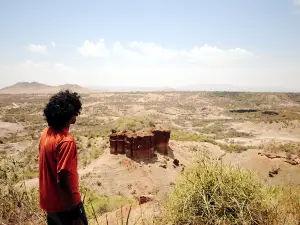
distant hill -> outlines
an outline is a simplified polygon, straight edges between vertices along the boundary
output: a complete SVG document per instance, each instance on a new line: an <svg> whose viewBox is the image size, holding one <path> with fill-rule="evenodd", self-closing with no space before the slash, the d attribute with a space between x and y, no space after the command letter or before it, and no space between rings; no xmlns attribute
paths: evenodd
<svg viewBox="0 0 300 225"><path fill-rule="evenodd" d="M36 88L39 89L49 88L52 86L50 86L36 82L19 82L15 84L10 86L5 87L2 89L0 90L11 90L28 89Z"/></svg>
<svg viewBox="0 0 300 225"><path fill-rule="evenodd" d="M68 89L72 91L75 91L81 93L88 93L93 91L75 84L67 84L56 86L52 86L36 82L19 82L15 84L10 86L5 87L2 89L0 89L0 93L5 94L20 94L49 93L54 93L59 91Z"/></svg>

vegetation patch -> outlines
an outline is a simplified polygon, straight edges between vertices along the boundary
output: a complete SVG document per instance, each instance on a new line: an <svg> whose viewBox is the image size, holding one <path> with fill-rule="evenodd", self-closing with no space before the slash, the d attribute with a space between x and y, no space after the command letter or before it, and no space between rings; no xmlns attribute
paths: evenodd
<svg viewBox="0 0 300 225"><path fill-rule="evenodd" d="M137 131L151 129L155 127L155 123L148 117L122 117L113 123L113 127L112 128L122 132L122 131L133 130Z"/></svg>
<svg viewBox="0 0 300 225"><path fill-rule="evenodd" d="M253 136L251 133L241 132L229 127L228 122L229 121L214 121L216 122L211 122L211 125L200 130L201 132L202 133L212 135L217 139L222 139L238 137L251 137Z"/></svg>
<svg viewBox="0 0 300 225"><path fill-rule="evenodd" d="M4 224L32 224L29 222L35 221L35 224L45 224L45 219L44 214L40 208L38 202L38 188L27 189L24 183L20 186L15 185L19 182L24 179L24 175L21 164L17 161L10 157L0 157L0 189L1 187L0 196L0 221Z"/></svg>
<svg viewBox="0 0 300 225"><path fill-rule="evenodd" d="M182 141L187 141L204 142L211 143L211 144L219 146L222 150L224 150L228 152L235 152L239 153L247 150L253 148L252 146L246 146L234 144L226 144L220 143L216 141L215 137L211 136L194 133L191 133L175 130L171 132L171 140Z"/></svg>
<svg viewBox="0 0 300 225"><path fill-rule="evenodd" d="M98 216L103 214L117 209L123 206L128 204L132 204L136 202L134 199L128 199L121 195L112 196L108 196L98 195L93 191L85 186L87 185L82 185L81 188L81 193L83 193L84 202L85 208L87 215L88 218L95 218L95 215Z"/></svg>
<svg viewBox="0 0 300 225"><path fill-rule="evenodd" d="M250 149L252 149L255 147L251 146L246 146L235 144L228 144L216 143L216 145L217 145L223 150L231 153L236 152L236 153L240 153L244 151L246 151Z"/></svg>
<svg viewBox="0 0 300 225"><path fill-rule="evenodd" d="M245 121L246 120L256 122L260 122L275 123L282 122L287 123L290 121L296 120L300 120L299 108L290 108L288 109L282 109L274 111L266 110L267 111L262 111L258 110L257 112L247 112L240 114L242 113L231 112L229 116L233 116L236 120L241 120Z"/></svg>
<svg viewBox="0 0 300 225"><path fill-rule="evenodd" d="M200 134L194 133L185 132L177 130L172 130L170 139L172 140L181 141L191 141L204 142L215 143L215 142L214 138L209 136Z"/></svg>
<svg viewBox="0 0 300 225"><path fill-rule="evenodd" d="M274 142L262 147L261 148L268 152L275 153L281 152L285 152L289 154L295 154L299 156L300 156L300 144L299 142L295 142L285 143L284 144L279 142Z"/></svg>
<svg viewBox="0 0 300 225"><path fill-rule="evenodd" d="M225 225L238 224L298 224L300 213L299 209L300 205L300 191L299 187L273 187L263 184L254 173L235 167L227 166L219 162L213 161L203 152L197 159L195 165L191 168L187 169L179 176L175 186L168 198L164 206L163 220L170 222L172 224L208 224L212 225L219 224Z"/></svg>
<svg viewBox="0 0 300 225"><path fill-rule="evenodd" d="M92 162L92 160L99 158L104 152L108 147L108 145L106 141L102 141L104 140L101 138L91 138L81 137L83 138L78 138L76 139L77 143L77 147L79 156L79 166L81 167L85 167ZM98 142L99 140L99 144Z"/></svg>

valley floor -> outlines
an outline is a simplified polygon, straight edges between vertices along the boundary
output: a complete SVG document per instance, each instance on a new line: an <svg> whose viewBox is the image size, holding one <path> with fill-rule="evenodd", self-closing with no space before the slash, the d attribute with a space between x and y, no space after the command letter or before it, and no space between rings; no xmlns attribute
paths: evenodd
<svg viewBox="0 0 300 225"><path fill-rule="evenodd" d="M172 92L161 93L97 93L83 94L83 111L71 131L77 142L79 153L79 171L82 188L86 191L88 204L92 203L99 220L106 222L106 215L111 224L116 221L116 214L120 214L121 207L125 219L131 204L131 220L137 220L142 211L145 216L154 213L159 213L159 207L155 204L160 204L168 196L174 185L179 174L187 167L191 166L198 153L204 151L209 153L212 159L253 171L257 173L265 183L272 185L279 184L294 185L300 185L300 147L300 95L295 94L259 93L254 94L246 93L173 92ZM42 110L50 95L43 94L30 94L26 95L0 95L0 165L2 169L7 167L7 160L15 160L20 168L15 167L15 173L23 175L14 180L14 185L20 188L24 182L28 189L38 187L38 144L39 134L46 125L42 115ZM171 130L168 155L164 156L159 153L152 161L135 161L128 158L124 155L110 155L108 137L111 129L124 130L147 130L154 126L167 128ZM140 195L151 195L154 202L139 206L137 202ZM232 109L250 109L255 109L255 112L233 112ZM176 167L172 162L178 158L180 165ZM88 214L91 218L95 217L88 206ZM272 111L277 113L266 115L265 111ZM277 169L278 173L271 173Z"/></svg>

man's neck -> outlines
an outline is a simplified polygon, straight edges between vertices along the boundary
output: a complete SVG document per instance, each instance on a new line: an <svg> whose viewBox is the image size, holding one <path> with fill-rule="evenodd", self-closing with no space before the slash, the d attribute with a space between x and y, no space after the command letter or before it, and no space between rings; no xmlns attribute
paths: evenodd
<svg viewBox="0 0 300 225"><path fill-rule="evenodd" d="M70 125L67 126L62 129L64 133L69 133L70 127Z"/></svg>

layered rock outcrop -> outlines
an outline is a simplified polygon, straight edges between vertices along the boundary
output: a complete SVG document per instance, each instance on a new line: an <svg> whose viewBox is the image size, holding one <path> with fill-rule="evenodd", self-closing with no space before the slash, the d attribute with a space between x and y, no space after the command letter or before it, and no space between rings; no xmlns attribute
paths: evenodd
<svg viewBox="0 0 300 225"><path fill-rule="evenodd" d="M162 154L168 154L168 145L170 137L170 131L168 130L154 129L150 132L125 132L119 133L113 130L110 136L110 154L126 154L127 157L134 159L152 159L154 155L155 150Z"/></svg>

